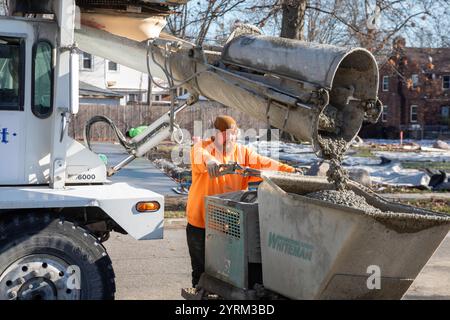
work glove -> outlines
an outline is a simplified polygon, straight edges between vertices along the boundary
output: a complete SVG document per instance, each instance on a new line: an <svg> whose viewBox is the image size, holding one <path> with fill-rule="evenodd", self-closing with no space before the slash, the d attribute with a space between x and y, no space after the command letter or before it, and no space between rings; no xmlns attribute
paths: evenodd
<svg viewBox="0 0 450 320"><path fill-rule="evenodd" d="M206 165L207 165L207 170L210 177L213 178L218 177L220 173L220 162L216 160L212 159L213 160L209 160Z"/></svg>

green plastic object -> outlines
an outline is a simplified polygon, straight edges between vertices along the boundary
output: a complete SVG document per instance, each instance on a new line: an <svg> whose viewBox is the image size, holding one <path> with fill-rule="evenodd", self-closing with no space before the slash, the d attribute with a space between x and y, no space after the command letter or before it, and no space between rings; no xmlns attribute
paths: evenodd
<svg viewBox="0 0 450 320"><path fill-rule="evenodd" d="M147 129L147 126L138 126L140 127L132 128L128 131L129 136L132 138L133 138L140 134L145 130Z"/></svg>
<svg viewBox="0 0 450 320"><path fill-rule="evenodd" d="M104 154L98 154L99 157L104 163L106 166L108 163L108 159L106 155Z"/></svg>

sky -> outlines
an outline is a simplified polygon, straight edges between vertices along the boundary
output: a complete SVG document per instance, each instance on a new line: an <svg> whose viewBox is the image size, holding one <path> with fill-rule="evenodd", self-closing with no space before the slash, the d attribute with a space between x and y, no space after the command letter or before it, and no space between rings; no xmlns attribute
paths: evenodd
<svg viewBox="0 0 450 320"><path fill-rule="evenodd" d="M406 37L408 46L423 47L429 47L450 46L450 1L447 1L448 7L441 4L447 0L438 1L424 0L419 1L411 0L406 0L402 1L395 1L400 4L396 13L398 19L389 18L385 13L379 14L375 26L385 29L408 16L423 11L421 2L431 7L431 12L436 18L425 14L421 14L408 22L407 27L397 34ZM211 27L207 39L214 40L217 33L229 33L230 28L235 20L238 20L254 24L261 18L262 14L257 14L247 15L245 9L251 6L251 2L260 4L264 1L249 0L239 6L233 11L228 13L223 17L218 19ZM280 28L280 17L278 16L278 21L272 20L267 23L262 29L265 34L272 35L278 35ZM191 0L189 4L190 11L195 17L198 13L198 11L205 7L207 0ZM371 11L376 15L376 0L369 0ZM335 34L338 29L345 29L344 24L336 23ZM330 41L341 41L333 37L327 39ZM311 0L309 5L314 5L315 1ZM447 38L443 40L439 36L441 35ZM323 5L320 7L327 10L327 7ZM322 0L322 4L326 2L326 0ZM362 6L362 0L359 5Z"/></svg>
<svg viewBox="0 0 450 320"><path fill-rule="evenodd" d="M398 16L404 16L416 12L420 12L422 9L419 3L423 2L428 3L432 6L432 12L437 18L426 16L424 20L421 15L414 19L408 24L408 28L399 33L407 39L407 46L424 47L431 47L450 46L450 1L447 1L448 6L442 5L446 0L435 1L429 0L423 0L419 1L413 0L404 0L402 5L403 9ZM208 42L214 41L218 34L229 34L234 21L238 20L252 24L254 24L261 18L262 14L257 11L253 14L249 15L245 13L247 8L255 3L260 4L264 2L269 2L266 0L249 0L237 6L235 10L230 12L213 23L207 37ZM272 35L278 35L280 28L280 18L278 15L277 19L270 20L262 29L265 34ZM206 6L208 0L190 0L189 4L190 12L195 15ZM381 14L376 24L384 26L393 24ZM377 0L369 0L372 9L375 14L375 4ZM3 9L3 4L6 0L0 0L0 14L4 14ZM326 40L339 42L341 40L331 37ZM335 28L342 28L344 25L338 23ZM309 2L312 6L317 0L312 0ZM410 27L413 22L415 27ZM323 4L327 0L321 0ZM326 5L321 7L326 9Z"/></svg>

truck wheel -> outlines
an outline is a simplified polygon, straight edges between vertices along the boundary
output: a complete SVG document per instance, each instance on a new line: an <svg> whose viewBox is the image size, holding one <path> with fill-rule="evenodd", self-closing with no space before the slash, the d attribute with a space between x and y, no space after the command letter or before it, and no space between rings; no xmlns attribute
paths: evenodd
<svg viewBox="0 0 450 320"><path fill-rule="evenodd" d="M59 220L43 214L44 215L18 215L14 219L0 222L0 300L14 299L25 300L44 300L113 299L115 291L114 273L110 259L104 247L89 232L71 222Z"/></svg>

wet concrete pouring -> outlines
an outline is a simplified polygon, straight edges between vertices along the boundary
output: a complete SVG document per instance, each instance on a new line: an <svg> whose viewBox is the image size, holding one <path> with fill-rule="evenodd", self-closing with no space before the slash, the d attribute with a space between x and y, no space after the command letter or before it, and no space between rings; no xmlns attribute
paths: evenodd
<svg viewBox="0 0 450 320"><path fill-rule="evenodd" d="M371 205L367 201L365 197L358 195L348 187L349 178L348 173L342 166L342 162L345 154L350 144L342 138L334 138L318 135L318 142L321 149L323 159L329 162L330 167L327 173L328 181L334 185L335 190L323 190L306 194L305 196L335 204L357 209L364 212L389 228L401 233L408 232L414 232L442 224L446 224L450 223L450 216L423 210L411 207L410 208L404 207L401 213L397 210L382 210Z"/></svg>
<svg viewBox="0 0 450 320"><path fill-rule="evenodd" d="M380 210L368 204L365 198L356 194L348 188L349 176L348 172L342 165L345 155L351 143L342 137L344 124L343 113L338 110L341 109L328 104L320 114L318 119L319 131L317 137L317 143L320 149L322 158L329 163L329 168L326 174L329 182L334 185L335 190L326 190L309 194L307 196L336 204L347 206L362 210L367 212L380 213Z"/></svg>
<svg viewBox="0 0 450 320"><path fill-rule="evenodd" d="M342 162L344 159L344 155L348 148L348 142L341 138L337 139L323 137L319 135L318 138L319 145L321 149L324 160L329 161L330 167L327 173L328 181L334 183L337 190L345 190L347 183L349 179L348 172L342 166Z"/></svg>
<svg viewBox="0 0 450 320"><path fill-rule="evenodd" d="M329 182L334 184L336 190L325 190L308 194L306 196L337 204L356 208L364 211L377 213L381 211L367 203L364 197L356 195L353 191L349 190L347 185L349 180L349 176L347 170L344 169L342 165L346 151L348 150L349 144L344 138L332 138L318 134L318 143L320 147L323 159L329 162L329 169L327 172L327 177ZM336 132L334 133L339 133L339 127Z"/></svg>

